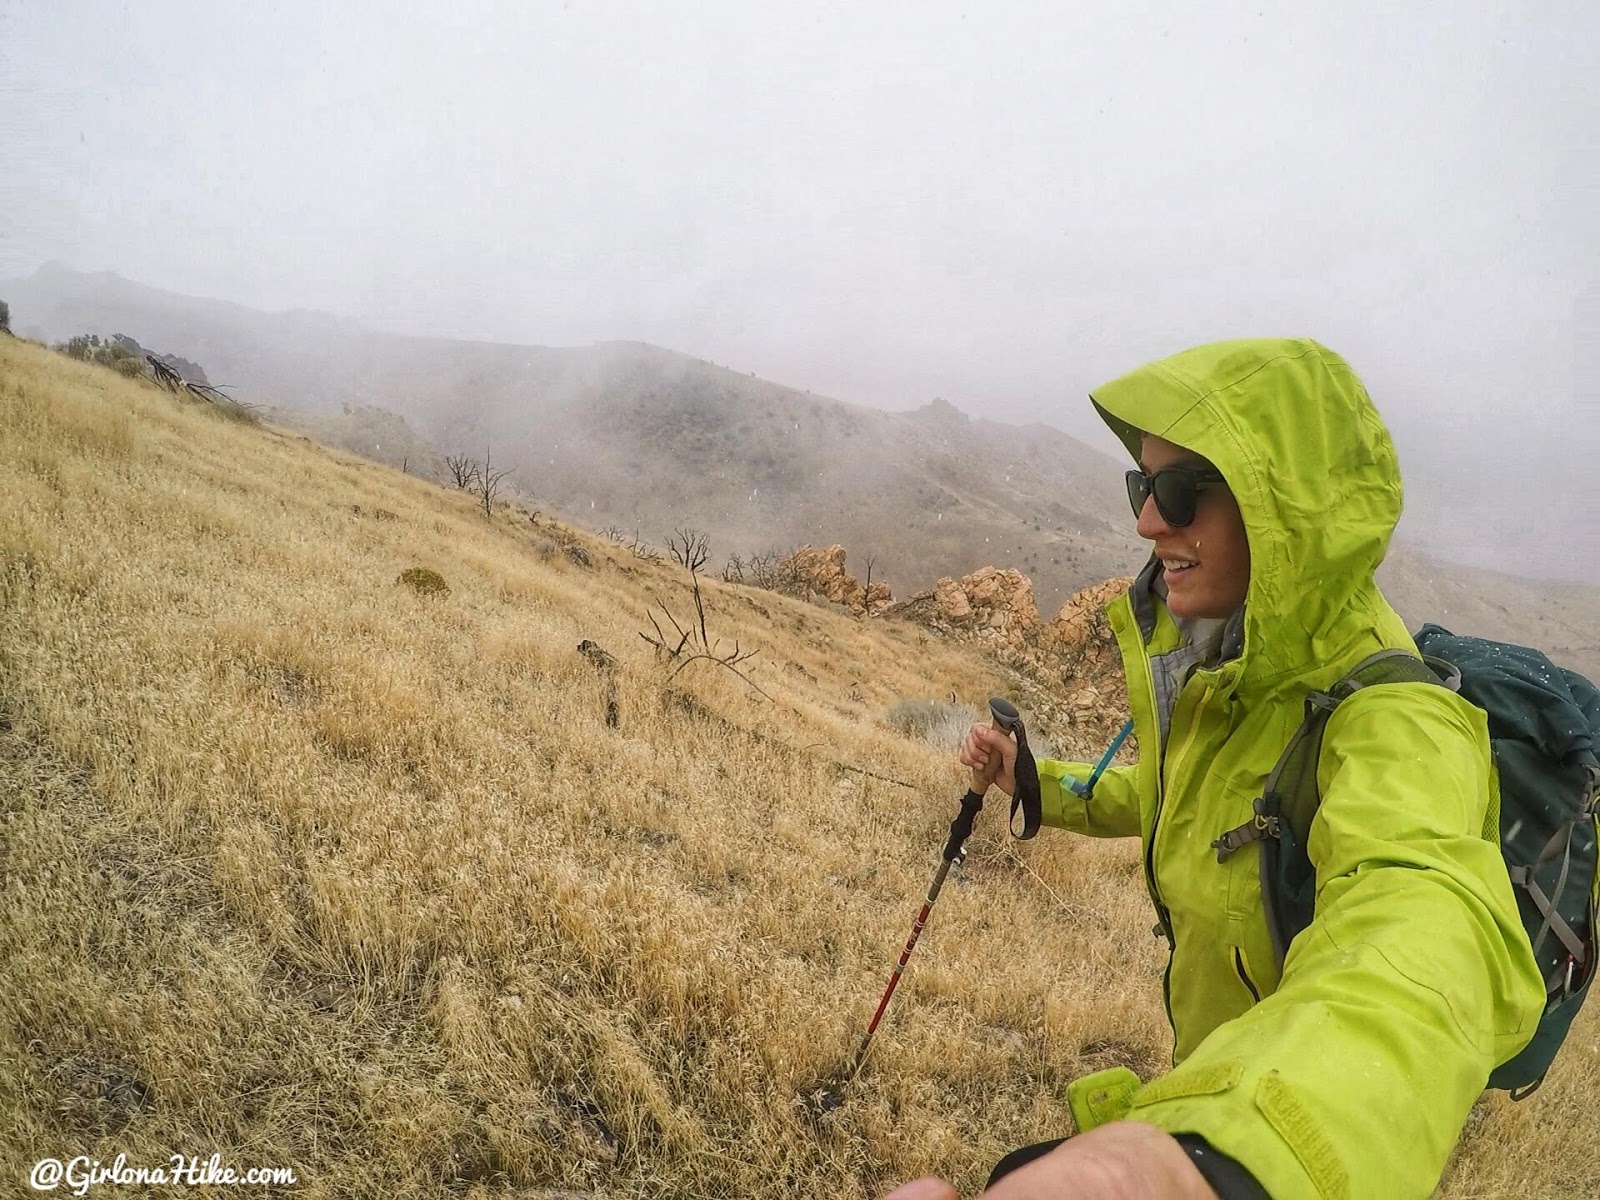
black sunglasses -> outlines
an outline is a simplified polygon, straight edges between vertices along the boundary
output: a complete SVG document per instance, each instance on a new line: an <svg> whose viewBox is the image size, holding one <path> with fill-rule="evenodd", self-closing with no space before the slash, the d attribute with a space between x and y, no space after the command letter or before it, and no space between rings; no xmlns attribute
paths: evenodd
<svg viewBox="0 0 1600 1200"><path fill-rule="evenodd" d="M1226 482L1222 473L1214 469L1189 467L1169 467L1148 474L1140 470L1130 470L1125 473L1129 500L1136 517L1141 515L1146 500L1154 495L1158 512L1166 523L1174 528L1188 526L1195 519L1199 489L1210 484Z"/></svg>

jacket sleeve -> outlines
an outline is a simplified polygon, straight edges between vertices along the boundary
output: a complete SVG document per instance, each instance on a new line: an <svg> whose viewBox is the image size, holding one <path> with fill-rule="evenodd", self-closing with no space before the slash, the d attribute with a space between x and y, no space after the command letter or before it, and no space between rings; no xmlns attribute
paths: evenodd
<svg viewBox="0 0 1600 1200"><path fill-rule="evenodd" d="M1427 1197L1434 1189L1491 1069L1520 1050L1535 1030L1545 995L1497 844L1481 836L1493 784L1484 714L1440 689L1417 683L1364 690L1340 706L1328 725L1319 772L1322 802L1308 841L1319 884L1314 922L1291 945L1278 989L1239 1017L1216 1028L1181 1065L1137 1093L1130 1116L1175 1132L1194 1132L1245 1166L1277 1200L1301 1197Z"/></svg>
<svg viewBox="0 0 1600 1200"><path fill-rule="evenodd" d="M1040 759L1037 764L1041 795L1041 824L1094 836L1112 837L1139 836L1141 831L1137 784L1137 766L1118 766L1107 769L1096 782L1092 797L1087 802L1065 786L1068 779L1086 781L1093 771L1092 765Z"/></svg>

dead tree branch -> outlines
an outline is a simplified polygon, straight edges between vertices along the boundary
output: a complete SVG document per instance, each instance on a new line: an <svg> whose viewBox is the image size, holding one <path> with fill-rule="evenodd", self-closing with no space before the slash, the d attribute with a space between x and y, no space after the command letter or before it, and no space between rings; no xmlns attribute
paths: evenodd
<svg viewBox="0 0 1600 1200"><path fill-rule="evenodd" d="M653 612L646 613L655 634L640 630L640 637L654 648L658 657L675 663L667 678L669 682L692 662L706 661L730 670L751 688L770 701L772 697L741 669L757 655L757 649L744 650L736 639L731 651L723 651L721 639L712 639L709 634L704 601L696 566L690 569L695 617L685 625L678 620L664 603L658 602L657 608L673 630L673 635L667 635ZM695 562L695 553L687 554L687 562ZM703 551L699 563L704 562Z"/></svg>
<svg viewBox="0 0 1600 1200"><path fill-rule="evenodd" d="M183 388L185 382L179 372L169 364L151 354L146 354L145 359L152 369L153 376L156 382L171 391L176 392Z"/></svg>
<svg viewBox="0 0 1600 1200"><path fill-rule="evenodd" d="M630 550L635 558L654 564L662 562L660 552L641 539L637 528L636 528Z"/></svg>
<svg viewBox="0 0 1600 1200"><path fill-rule="evenodd" d="M486 447L486 459L477 477L475 489L480 497L486 520L492 520L492 506L505 478L509 473L509 469L493 470L490 452Z"/></svg>
<svg viewBox="0 0 1600 1200"><path fill-rule="evenodd" d="M447 456L445 460L446 466L452 480L458 489L465 490L472 488L478 479L479 467L476 461L463 454L452 456Z"/></svg>
<svg viewBox="0 0 1600 1200"><path fill-rule="evenodd" d="M705 564L709 556L709 536L705 533L694 529L682 528L676 530L669 540L669 550L675 562L686 568L693 574L698 572Z"/></svg>

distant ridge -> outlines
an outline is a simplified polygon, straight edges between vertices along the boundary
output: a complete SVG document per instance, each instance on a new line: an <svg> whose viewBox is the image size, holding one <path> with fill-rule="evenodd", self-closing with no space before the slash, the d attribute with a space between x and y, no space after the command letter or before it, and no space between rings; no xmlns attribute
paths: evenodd
<svg viewBox="0 0 1600 1200"><path fill-rule="evenodd" d="M1018 568L1031 579L1045 617L1077 589L1135 570L1147 557L1123 500L1122 463L1048 425L1016 426L970 416L938 397L914 411L889 413L818 396L650 344L624 341L560 348L417 337L373 331L357 321L304 310L275 313L163 291L105 272L86 274L52 263L28 279L0 283L16 331L52 340L83 332L121 332L194 361L243 401L275 406L274 417L328 442L414 472L439 471L443 454L483 455L486 447L534 503L594 529L614 527L661 546L676 527L693 527L710 535L713 571L728 557L810 544L845 546L851 572L890 582L898 597L989 565ZM1393 548L1379 580L1404 617L1537 646L1600 676L1600 588L1542 582L1434 561L1401 544Z"/></svg>

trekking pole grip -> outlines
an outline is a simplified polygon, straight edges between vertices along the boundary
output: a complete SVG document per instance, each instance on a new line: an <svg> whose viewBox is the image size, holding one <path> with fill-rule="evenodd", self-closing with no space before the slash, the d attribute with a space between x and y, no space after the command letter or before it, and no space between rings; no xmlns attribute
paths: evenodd
<svg viewBox="0 0 1600 1200"><path fill-rule="evenodd" d="M961 801L961 808L951 824L949 836L942 855L945 862L953 862L959 854L963 844L970 835L977 815L982 807L985 793L993 782L992 773L998 768L992 763L986 772L972 769L970 789ZM989 703L992 725L1003 733L1014 736L1021 723L1020 713L1011 702L1001 697L991 697Z"/></svg>

